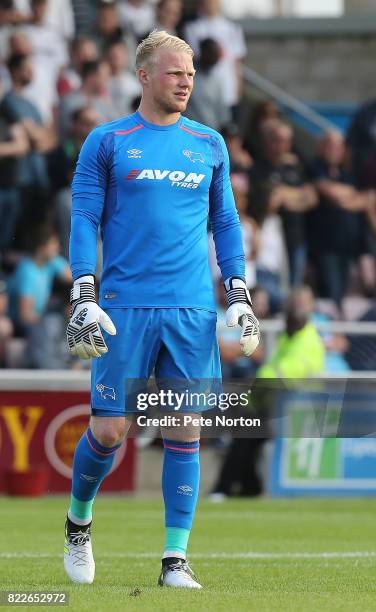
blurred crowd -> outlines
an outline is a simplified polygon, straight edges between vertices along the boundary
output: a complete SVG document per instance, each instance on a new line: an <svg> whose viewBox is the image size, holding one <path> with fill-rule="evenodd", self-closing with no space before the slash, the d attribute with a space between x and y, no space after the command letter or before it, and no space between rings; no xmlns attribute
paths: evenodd
<svg viewBox="0 0 376 612"><path fill-rule="evenodd" d="M242 28L222 15L219 0L161 0L153 2L146 0L0 0L0 367L78 368L83 366L67 354L64 335L71 278L68 261L71 198L70 183L82 142L96 125L133 112L138 107L141 90L134 71L135 50L139 41L155 27L184 37L195 50L195 86L186 115L221 132L228 147L233 190L243 230L247 283L251 290L255 312L260 319L285 318L288 341L299 331L314 329L314 322L349 319L376 320L374 303L376 276L376 130L376 103L368 103L356 113L347 137L334 130L322 135L308 157L301 155L294 140L294 129L275 102L266 99L250 107L245 104L241 66L248 53ZM262 368L270 367L277 354L267 356L263 345L250 360L240 356L236 333L225 326L225 297L222 290L212 240L209 235L210 259L218 294L218 332L224 372L235 377L262 375ZM363 340L332 334L320 334L319 343L327 349L314 369L332 372L354 369L376 369L376 356L372 337Z"/></svg>

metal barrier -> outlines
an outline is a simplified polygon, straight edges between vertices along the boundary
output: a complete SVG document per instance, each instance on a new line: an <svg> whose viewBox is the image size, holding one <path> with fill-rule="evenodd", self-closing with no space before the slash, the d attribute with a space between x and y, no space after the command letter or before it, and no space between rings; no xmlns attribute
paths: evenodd
<svg viewBox="0 0 376 612"><path fill-rule="evenodd" d="M284 106L300 115L306 120L323 131L332 130L338 131L338 126L328 120L315 111L297 98L290 94L274 83L261 75L247 65L243 65L242 69L243 71L244 80Z"/></svg>
<svg viewBox="0 0 376 612"><path fill-rule="evenodd" d="M376 336L376 322L350 321L343 321L339 322L335 321L329 321L327 322L314 322L314 325L319 332L323 332L330 333L347 335L351 334L360 336L365 335L369 335ZM285 325L283 319L268 319L260 322L261 329L264 339L264 343L266 355L270 355L275 344L276 336L285 330ZM367 372L365 377L371 377L369 372ZM357 376L362 373L357 373L356 376ZM353 372L351 372L351 376L353 376Z"/></svg>

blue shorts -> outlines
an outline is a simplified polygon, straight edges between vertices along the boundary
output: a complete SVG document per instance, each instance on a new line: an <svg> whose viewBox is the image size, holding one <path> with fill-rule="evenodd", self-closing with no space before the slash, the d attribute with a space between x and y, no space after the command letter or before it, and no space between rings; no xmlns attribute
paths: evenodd
<svg viewBox="0 0 376 612"><path fill-rule="evenodd" d="M105 310L116 326L117 334L112 337L103 331L104 338L109 350L105 355L92 360L91 391L92 415L97 416L121 416L132 413L141 413L136 400L139 392L145 391L147 381L154 370L158 389L173 387L210 392L221 380L221 370L219 352L216 334L216 312L199 309L171 308L110 308ZM179 410L189 412L201 412L212 407L199 405L195 409L182 403ZM129 392L130 385L137 388L137 394Z"/></svg>

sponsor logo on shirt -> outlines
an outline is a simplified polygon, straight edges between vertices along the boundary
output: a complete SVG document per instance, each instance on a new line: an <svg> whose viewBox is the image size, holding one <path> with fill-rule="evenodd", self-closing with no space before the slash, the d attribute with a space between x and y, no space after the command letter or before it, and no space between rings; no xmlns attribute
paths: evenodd
<svg viewBox="0 0 376 612"><path fill-rule="evenodd" d="M201 173L193 173L195 172L188 173L178 170L141 169L134 169L125 177L126 181L137 180L157 180L161 181L165 180L169 180L172 186L185 188L196 189L205 177L205 174Z"/></svg>

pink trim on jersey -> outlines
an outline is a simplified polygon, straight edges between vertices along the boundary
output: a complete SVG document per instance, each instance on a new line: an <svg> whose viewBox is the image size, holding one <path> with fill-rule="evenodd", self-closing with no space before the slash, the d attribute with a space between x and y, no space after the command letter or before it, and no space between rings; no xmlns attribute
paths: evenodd
<svg viewBox="0 0 376 612"><path fill-rule="evenodd" d="M102 452L96 449L92 444L88 436L87 431L86 433L86 438L89 445L94 452L102 456L106 456L107 457L112 455L115 451L109 452L108 453Z"/></svg>
<svg viewBox="0 0 376 612"><path fill-rule="evenodd" d="M116 135L126 135L134 131L144 127L144 125L143 124L139 124L130 129L125 131L120 130L115 132Z"/></svg>
<svg viewBox="0 0 376 612"><path fill-rule="evenodd" d="M176 451L192 453L193 452L197 452L199 449L199 447L190 448L176 447L164 444L164 448L171 450L175 450Z"/></svg>
<svg viewBox="0 0 376 612"><path fill-rule="evenodd" d="M205 134L196 132L187 128L187 127L180 125L180 129L184 130L194 135L202 137L209 137L209 134Z"/></svg>

